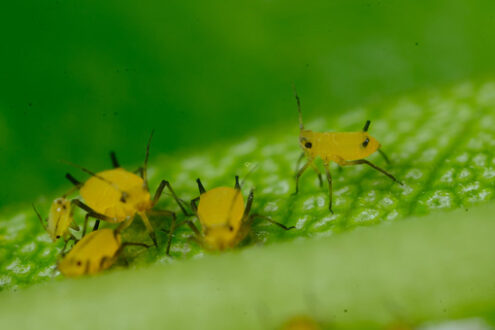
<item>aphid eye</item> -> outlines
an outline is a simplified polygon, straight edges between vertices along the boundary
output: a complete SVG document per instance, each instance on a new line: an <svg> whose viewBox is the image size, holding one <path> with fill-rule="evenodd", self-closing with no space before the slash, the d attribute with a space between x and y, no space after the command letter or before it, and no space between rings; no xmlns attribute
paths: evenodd
<svg viewBox="0 0 495 330"><path fill-rule="evenodd" d="M81 261L77 261L76 264L77 266L81 266L82 264L82 262Z"/></svg>
<svg viewBox="0 0 495 330"><path fill-rule="evenodd" d="M312 143L310 142L306 142L305 145L305 147L309 149L312 148Z"/></svg>
<svg viewBox="0 0 495 330"><path fill-rule="evenodd" d="M56 239L58 239L62 236L58 235L57 234Z"/></svg>
<svg viewBox="0 0 495 330"><path fill-rule="evenodd" d="M367 147L367 146L369 142L369 138L366 138L364 142L362 144L363 147Z"/></svg>
<svg viewBox="0 0 495 330"><path fill-rule="evenodd" d="M231 231L233 231L233 227L231 226L229 226L229 231L233 232Z"/></svg>
<svg viewBox="0 0 495 330"><path fill-rule="evenodd" d="M63 203L62 202L59 198L57 201L57 205L58 203L59 205Z"/></svg>

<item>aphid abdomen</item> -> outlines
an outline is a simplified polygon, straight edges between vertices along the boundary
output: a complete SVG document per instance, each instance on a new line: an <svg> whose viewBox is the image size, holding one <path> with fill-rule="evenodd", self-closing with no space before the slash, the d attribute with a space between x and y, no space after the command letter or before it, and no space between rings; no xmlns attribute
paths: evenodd
<svg viewBox="0 0 495 330"><path fill-rule="evenodd" d="M120 222L124 221L129 217L133 217L138 210L134 204L140 202L142 198L149 203L150 201L149 194L144 188L144 182L142 178L121 168L101 172L87 180L85 184L81 187L80 192L87 205L97 212L111 218L110 222Z"/></svg>
<svg viewBox="0 0 495 330"><path fill-rule="evenodd" d="M222 225L228 222L235 226L238 226L244 211L244 200L242 194L233 188L225 187L218 187L201 194L197 212L200 220L203 225L208 226Z"/></svg>
<svg viewBox="0 0 495 330"><path fill-rule="evenodd" d="M121 236L111 229L102 229L90 233L83 237L60 262L58 267L64 276L78 276L95 274L111 266L117 253L121 246Z"/></svg>

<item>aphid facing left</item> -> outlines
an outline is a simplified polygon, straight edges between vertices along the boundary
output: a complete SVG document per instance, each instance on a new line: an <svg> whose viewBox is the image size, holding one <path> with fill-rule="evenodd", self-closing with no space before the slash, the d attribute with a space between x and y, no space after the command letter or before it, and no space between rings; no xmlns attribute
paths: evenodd
<svg viewBox="0 0 495 330"><path fill-rule="evenodd" d="M308 167L312 167L317 174L322 186L321 172L313 161L319 156L323 161L329 187L329 209L333 214L332 205L332 179L329 167L330 162L335 162L341 166L345 166L365 164L384 174L397 183L402 184L391 174L365 159L367 157L377 151L382 155L388 164L388 159L381 149L380 143L367 132L371 121L367 120L361 132L315 132L305 129L303 123L299 97L294 89L298 107L300 132L299 137L299 142L303 151L298 161L298 165L305 155L307 159L306 164L297 171L296 178L296 189L295 194L298 194L299 178Z"/></svg>
<svg viewBox="0 0 495 330"><path fill-rule="evenodd" d="M74 245L70 252L61 259L58 264L58 268L63 275L69 277L75 277L85 275L94 275L112 266L125 246L132 245L136 245L148 247L145 243L122 243L120 231L125 226L120 226L116 229L102 229L94 231L86 235Z"/></svg>
<svg viewBox="0 0 495 330"><path fill-rule="evenodd" d="M250 214L250 212L254 197L254 193L251 189L246 205L242 194L238 176L235 176L236 182L234 188L226 187L219 187L206 191L199 178L197 180L200 196L191 201L191 205L197 216L201 225L202 231L201 233L191 221L186 221L195 234L195 238L201 246L209 250L215 251L219 251L234 247L246 237L254 220L258 218L266 220L286 230L291 229L295 227L288 227L269 218L269 217L257 214Z"/></svg>
<svg viewBox="0 0 495 330"><path fill-rule="evenodd" d="M71 239L75 239L73 235L70 233L69 228L78 229L77 225L74 223L72 206L70 200L66 199L66 197L61 197L54 200L51 205L48 217L45 221L33 204L33 208L37 215L43 227L48 233L53 241L54 242L61 238L65 240L66 242Z"/></svg>
<svg viewBox="0 0 495 330"><path fill-rule="evenodd" d="M162 180L155 193L152 200L149 190L147 178L147 163L149 155L149 150L152 134L147 145L144 166L137 171L140 175L128 171L120 167L114 152L110 154L112 162L114 168L100 172L95 173L83 168L81 169L92 176L86 182L82 183L69 174L65 175L69 180L80 189L80 193L84 203L82 201L75 199L71 202L88 212L87 217L92 217L113 223L119 223L129 220L126 225L130 225L136 214L140 216L148 232L156 247L157 243L155 233L148 219L148 214L163 215L172 217L172 222L171 227L175 227L175 213L167 210L152 210L159 200L165 187L168 187L171 194L183 212L187 215L187 213L168 181ZM170 235L167 247L167 254L169 253L171 237Z"/></svg>

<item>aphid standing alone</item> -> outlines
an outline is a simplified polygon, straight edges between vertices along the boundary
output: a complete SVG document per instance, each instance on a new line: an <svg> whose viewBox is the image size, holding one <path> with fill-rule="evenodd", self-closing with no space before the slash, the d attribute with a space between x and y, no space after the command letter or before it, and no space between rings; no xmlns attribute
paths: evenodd
<svg viewBox="0 0 495 330"><path fill-rule="evenodd" d="M137 213L142 220L148 233L156 246L157 244L155 233L149 221L148 214L155 215L172 216L171 234L175 225L176 214L172 211L164 210L152 210L159 200L165 187L167 187L175 200L186 216L187 212L167 180L162 180L155 193L152 199L149 191L147 177L147 164L149 156L149 150L152 134L147 145L144 166L137 171L140 175L128 171L120 167L114 152L110 154L112 162L114 168L106 171L95 173L83 168L81 169L92 176L86 182L82 183L69 174L65 175L79 190L84 203L76 198L72 202L87 212L87 217L91 217L113 223L120 223L129 220L127 226L131 224ZM167 249L167 254L169 253L171 238L170 234Z"/></svg>
<svg viewBox="0 0 495 330"><path fill-rule="evenodd" d="M33 204L33 208L39 219L43 227L50 236L53 241L54 242L61 238L67 243L70 240L75 240L75 238L69 230L69 228L79 230L78 226L75 223L73 217L73 211L71 201L64 196L56 199L52 202L48 217L45 221Z"/></svg>
<svg viewBox="0 0 495 330"><path fill-rule="evenodd" d="M322 186L321 172L313 161L319 156L323 161L329 187L329 209L333 214L332 207L332 179L329 167L330 162L334 162L341 166L345 166L365 164L384 174L397 183L402 184L391 174L365 159L367 157L377 151L383 156L388 164L388 159L381 149L380 143L367 132L371 121L367 120L361 132L315 132L304 129L299 98L296 91L295 94L298 108L300 133L299 136L299 142L303 152L298 161L298 166L304 155L308 159L304 166L299 169L296 174L296 189L295 194L298 194L299 178L308 167L312 167L317 174Z"/></svg>
<svg viewBox="0 0 495 330"><path fill-rule="evenodd" d="M64 276L73 277L84 275L93 275L107 269L114 264L124 247L131 245L135 245L149 247L145 244L141 243L132 243L128 242L122 243L120 231L125 226L120 226L116 229L109 229L107 228L94 231L86 235L74 245L70 252L61 259L58 264L58 268Z"/></svg>
<svg viewBox="0 0 495 330"><path fill-rule="evenodd" d="M251 189L246 205L242 194L238 176L235 176L236 182L234 188L226 187L219 187L206 191L199 178L197 180L200 196L191 201L191 205L197 216L201 225L202 231L201 233L191 221L186 221L195 234L195 238L201 246L209 250L217 251L235 247L240 242L246 237L254 220L258 218L266 220L286 230L293 229L273 220L266 216L250 213L254 197L254 193Z"/></svg>

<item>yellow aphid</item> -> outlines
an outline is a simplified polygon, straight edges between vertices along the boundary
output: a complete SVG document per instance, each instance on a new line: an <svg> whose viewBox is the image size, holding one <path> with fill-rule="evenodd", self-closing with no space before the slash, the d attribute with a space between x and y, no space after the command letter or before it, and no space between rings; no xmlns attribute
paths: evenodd
<svg viewBox="0 0 495 330"><path fill-rule="evenodd" d="M106 171L95 173L83 168L81 169L92 176L85 183L81 183L69 174L65 176L80 189L80 194L84 202L77 200L73 200L73 203L89 213L87 216L113 223L121 223L126 221L127 225L130 225L136 214L141 218L149 234L155 245L157 245L155 233L148 219L148 214L163 215L172 217L172 222L171 227L175 227L175 212L164 210L151 210L157 203L166 186L186 216L187 212L171 187L168 181L162 180L155 193L152 200L149 190L147 180L147 163L149 155L150 138L146 151L144 166L137 171L140 175L133 173L121 168L116 158L115 153L111 152L111 158L114 168ZM171 237L170 235L167 247L167 254L169 253Z"/></svg>
<svg viewBox="0 0 495 330"><path fill-rule="evenodd" d="M299 142L303 152L298 162L306 155L307 160L306 164L297 171L296 178L296 195L298 191L298 185L300 177L308 167L312 167L316 172L322 185L321 173L317 166L313 162L319 156L323 161L329 187L329 209L333 214L332 207L332 179L329 167L330 162L334 162L341 166L365 164L384 174L397 183L402 184L391 174L370 162L364 159L377 151L382 155L388 163L388 159L381 149L380 143L368 133L370 121L366 121L364 128L361 132L315 132L305 129L303 124L299 96L295 93L298 107L300 132L299 137Z"/></svg>
<svg viewBox="0 0 495 330"><path fill-rule="evenodd" d="M118 252L122 244L120 234L112 229L101 229L92 232L84 236L81 240L77 242L71 250L58 264L58 268L63 275L72 277L84 275L92 275L110 267L115 261Z"/></svg>
<svg viewBox="0 0 495 330"><path fill-rule="evenodd" d="M302 315L291 318L288 321L284 323L281 329L284 330L319 330L323 328L314 320L308 316Z"/></svg>
<svg viewBox="0 0 495 330"><path fill-rule="evenodd" d="M219 187L206 191L199 178L197 181L200 193L199 197L191 201L191 205L197 216L201 225L202 231L201 233L191 221L186 221L194 232L196 236L196 240L206 249L216 251L223 250L234 247L246 237L249 232L252 222L257 218L264 219L286 230L291 229L295 227L289 227L274 221L267 217L257 214L250 214L250 212L254 197L254 193L251 189L246 205L242 195L237 175L235 188L225 187Z"/></svg>
<svg viewBox="0 0 495 330"><path fill-rule="evenodd" d="M70 233L69 228L77 229L77 227L74 223L73 216L73 211L71 201L65 198L66 197L62 197L54 200L51 205L48 217L44 222L40 214L37 210L33 204L33 208L37 215L43 227L48 233L54 242L62 237L66 241L73 238L73 235Z"/></svg>
<svg viewBox="0 0 495 330"><path fill-rule="evenodd" d="M120 231L121 227L114 229L102 229L91 232L78 241L67 255L62 258L58 264L58 268L64 276L73 277L84 275L91 275L96 274L110 267L114 264L123 248L128 245L136 245L148 247L146 244L138 243L122 243Z"/></svg>
<svg viewBox="0 0 495 330"><path fill-rule="evenodd" d="M80 194L88 206L89 206L95 211L106 216L108 221L114 223L122 222L129 218L134 217L136 213L144 213L152 207L152 203L149 192L143 179L137 175L121 168L117 168L98 173L87 180L80 189Z"/></svg>

